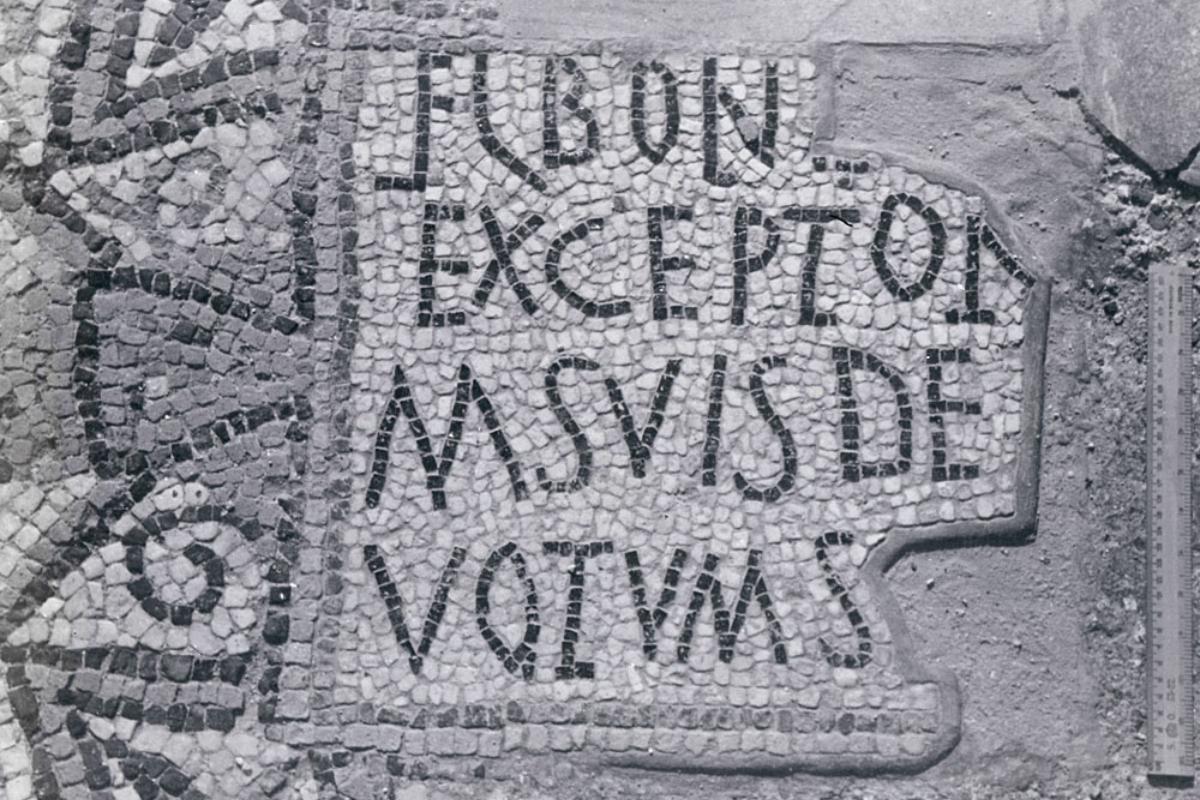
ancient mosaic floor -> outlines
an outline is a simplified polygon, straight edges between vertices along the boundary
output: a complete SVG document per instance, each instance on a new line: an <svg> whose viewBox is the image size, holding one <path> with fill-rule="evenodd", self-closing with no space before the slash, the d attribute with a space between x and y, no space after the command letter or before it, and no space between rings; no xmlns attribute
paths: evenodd
<svg viewBox="0 0 1200 800"><path fill-rule="evenodd" d="M819 140L826 105L817 54L649 51L605 45L495 44L485 8L442 17L431 4L210 0L70 4L49 0L13 9L27 49L2 52L1 309L10 343L0 394L40 393L44 430L14 431L0 467L1 628L0 763L6 797L239 798L317 790L371 798L397 776L496 769L538 753L653 767L847 773L920 769L946 754L960 734L959 694L953 676L912 658L882 571L911 545L1019 535L1032 528L1048 285L1031 270L982 190L956 175ZM57 458L33 452L52 430ZM49 367L22 369L22 351Z"/></svg>

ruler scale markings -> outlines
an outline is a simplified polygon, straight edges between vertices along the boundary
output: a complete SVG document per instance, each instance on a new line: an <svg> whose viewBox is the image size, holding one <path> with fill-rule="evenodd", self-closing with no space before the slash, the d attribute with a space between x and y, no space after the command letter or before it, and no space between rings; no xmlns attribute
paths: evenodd
<svg viewBox="0 0 1200 800"><path fill-rule="evenodd" d="M1150 271L1148 415L1147 598L1147 670L1149 771L1152 776L1187 777L1194 776L1194 750L1191 492L1192 426L1192 372L1191 349L1192 294L1190 270L1173 264L1154 264Z"/></svg>

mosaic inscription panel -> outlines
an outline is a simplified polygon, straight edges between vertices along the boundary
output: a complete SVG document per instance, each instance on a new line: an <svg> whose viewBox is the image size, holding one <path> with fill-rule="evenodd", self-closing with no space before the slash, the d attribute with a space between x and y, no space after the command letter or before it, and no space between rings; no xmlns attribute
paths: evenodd
<svg viewBox="0 0 1200 800"><path fill-rule="evenodd" d="M960 735L959 693L953 675L913 659L883 572L908 546L1028 533L1035 526L1041 375L1049 292L980 188L897 157L814 141L825 110L816 61L792 54L584 45L494 46L487 9L464 4L459 16L377 3L169 2L77 8L49 0L22 18L32 53L5 61L0 193L5 344L38 357L5 372L3 410L35 390L58 455L44 458L8 427L0 470L0 793L8 797L377 797L413 777L503 774L523 757L569 754L578 761L713 770L860 772L922 769L949 751Z"/></svg>
<svg viewBox="0 0 1200 800"><path fill-rule="evenodd" d="M419 747L474 753L592 751L632 763L778 766L903 765L932 761L958 736L954 684L904 662L899 622L869 564L874 551L941 530L984 531L1015 523L1027 484L1030 414L1041 366L1028 339L1036 280L997 233L982 198L870 155L846 157L811 151L816 72L809 59L700 56L638 61L604 50L582 54L365 52L354 64L365 78L360 102L349 104L355 176L343 186L355 206L358 338L350 361L352 513L340 536L345 553L336 686L359 691L379 720L435 716L453 732L417 734Z"/></svg>

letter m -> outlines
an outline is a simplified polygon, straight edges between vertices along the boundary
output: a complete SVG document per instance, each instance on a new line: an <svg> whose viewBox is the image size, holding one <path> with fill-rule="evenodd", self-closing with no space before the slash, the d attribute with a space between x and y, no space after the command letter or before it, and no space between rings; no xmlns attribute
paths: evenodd
<svg viewBox="0 0 1200 800"><path fill-rule="evenodd" d="M707 600L712 605L714 626L718 642L718 658L727 664L733 660L737 642L752 602L757 602L765 618L773 655L777 663L786 665L788 658L781 621L775 612L768 588L761 569L761 551L752 548L749 552L746 571L731 615L726 603L721 583L716 575L719 559L711 553L706 555L702 570L697 579L677 646L677 660L683 664L689 660L693 637L697 627L700 613Z"/></svg>
<svg viewBox="0 0 1200 800"><path fill-rule="evenodd" d="M454 464L470 405L475 405L479 410L498 456L505 463L516 500L528 498L528 490L523 478L521 468L504 433L495 408L468 365L464 363L460 367L449 427L441 443L440 452L435 454L432 441L413 399L407 378L398 364L393 370L393 391L379 424L375 444L371 475L366 497L368 508L378 507L387 480L393 432L400 415L404 416L417 447L434 507L438 509L446 509L445 484Z"/></svg>

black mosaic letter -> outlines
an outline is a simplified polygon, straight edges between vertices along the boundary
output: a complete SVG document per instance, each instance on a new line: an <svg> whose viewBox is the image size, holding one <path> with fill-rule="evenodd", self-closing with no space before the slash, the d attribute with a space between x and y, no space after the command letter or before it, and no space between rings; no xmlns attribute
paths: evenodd
<svg viewBox="0 0 1200 800"><path fill-rule="evenodd" d="M787 655L781 622L775 613L766 583L760 569L761 551L752 548L748 554L747 567L734 609L732 617L726 605L720 580L716 575L719 559L714 554L708 554L696 583L677 647L677 660L685 664L690 657L691 645L699 615L707 599L713 609L714 627L717 633L719 659L726 663L732 662L738 637L743 626L750 602L757 601L766 619L776 663L787 664Z"/></svg>
<svg viewBox="0 0 1200 800"><path fill-rule="evenodd" d="M389 620L398 643L408 654L410 666L415 676L421 672L423 662L437 636L438 628L447 608L449 593L456 581L458 571L466 557L466 549L455 547L442 571L436 590L426 614L420 642L414 649L406 622L402 598L388 570L384 558L376 545L365 545L364 550L365 564L376 580L380 594L385 603Z"/></svg>
<svg viewBox="0 0 1200 800"><path fill-rule="evenodd" d="M594 662L576 661L576 646L581 636L586 564L586 558L613 553L613 543L608 540L583 543L574 543L566 541L544 543L544 552L551 555L573 556L573 565L569 576L570 586L568 593L566 620L560 649L561 655L560 665L555 669L556 679L594 678Z"/></svg>
<svg viewBox="0 0 1200 800"><path fill-rule="evenodd" d="M151 580L145 573L145 546L151 538L161 539L161 532L175 527L178 523L176 516L168 512L152 516L128 532L122 539L125 549L125 566L131 576L126 588L147 614L160 621L170 620L173 625L187 626L192 624L196 611L209 615L220 602L226 585L225 574L225 561L211 549L197 542L188 545L182 553L199 571L203 571L206 586L203 592L192 601L167 602L160 598Z"/></svg>
<svg viewBox="0 0 1200 800"><path fill-rule="evenodd" d="M871 353L849 347L833 347L833 354L836 364L837 382L841 408L841 436L842 446L840 457L845 480L857 482L862 478L893 476L910 471L912 456L912 426L913 414L910 398L901 375ZM887 381L895 394L899 416L898 423L899 427L898 456L895 460L866 464L860 463L859 450L861 429L853 383L852 370L865 370L875 373Z"/></svg>
<svg viewBox="0 0 1200 800"><path fill-rule="evenodd" d="M756 207L738 206L735 213L734 234L734 296L732 310L732 323L741 326L745 321L745 311L748 301L748 275L763 270L776 254L780 239L779 229L773 220ZM761 226L767 231L767 241L762 252L755 255L748 255L749 229L753 226Z"/></svg>
<svg viewBox="0 0 1200 800"><path fill-rule="evenodd" d="M570 116L584 124L586 145L571 151L561 151L557 111L558 102L556 61L548 57L545 62L542 99L543 109L543 133L544 163L546 168L556 170L561 164L572 165L584 163L592 159L599 152L599 128L592 111L582 105L582 99L587 86L586 76L572 57L562 59L563 71L571 77L570 87L562 98L561 105L570 112Z"/></svg>
<svg viewBox="0 0 1200 800"><path fill-rule="evenodd" d="M608 318L630 313L631 307L629 301L624 300L605 303L598 303L582 296L572 289L560 276L560 265L563 252L572 243L587 238L590 232L603 230L605 221L601 218L590 218L554 239L544 262L544 268L547 280L556 293L574 308L589 317Z"/></svg>
<svg viewBox="0 0 1200 800"><path fill-rule="evenodd" d="M836 545L849 546L854 542L850 533L828 532L816 540L816 557L825 576L826 584L845 612L858 640L858 654L844 654L837 651L823 638L819 639L821 650L829 664L835 667L844 667L853 669L865 667L872 658L872 647L870 630L861 613L856 607L846 588L834 571L827 554L828 547Z"/></svg>
<svg viewBox="0 0 1200 800"><path fill-rule="evenodd" d="M800 318L798 324L822 327L834 324L834 317L828 313L816 310L816 284L817 272L821 259L826 224L835 221L850 225L858 222L860 218L859 210L853 207L841 208L822 208L798 206L790 206L784 213L784 219L810 224L800 295Z"/></svg>
<svg viewBox="0 0 1200 800"><path fill-rule="evenodd" d="M646 81L647 65L643 62L638 62L633 68L631 102L631 124L634 139L641 153L656 164L661 163L677 142L680 120L677 82L673 73L661 63L654 61L648 67L658 74L662 83L663 98L667 118L662 140L656 145L650 144L647 137L645 104L646 100Z"/></svg>
<svg viewBox="0 0 1200 800"><path fill-rule="evenodd" d="M535 584L528 574L526 562L515 543L510 541L490 554L477 582L476 591L476 620L482 636L492 651L510 673L516 674L519 670L526 681L533 679L536 655L535 649L540 633L539 603ZM518 580L524 584L525 594L524 604L526 624L522 640L515 649L510 649L496 631L491 627L488 617L490 610L490 590L496 571L506 559L513 564Z"/></svg>
<svg viewBox="0 0 1200 800"><path fill-rule="evenodd" d="M782 452L782 474L775 484L765 489L755 488L740 472L736 472L733 477L737 488L747 500L767 502L776 502L793 487L798 467L797 453L793 438L782 419L774 410L766 393L763 383L763 376L768 370L786 367L786 358L779 356L766 357L755 365L750 381L751 396L759 414L779 440Z"/></svg>
<svg viewBox="0 0 1200 800"><path fill-rule="evenodd" d="M664 418L664 414L674 382L681 369L682 359L670 359L667 363L661 376L653 399L651 412L645 426L639 434L636 428L636 424L625 400L621 388L613 378L606 378L605 382L614 414L620 423L625 441L630 454L632 472L635 477L641 478L645 476L645 467L651 456L651 450Z"/></svg>
<svg viewBox="0 0 1200 800"><path fill-rule="evenodd" d="M478 53L475 57L475 65L473 75L473 99L474 117L480 136L481 143L486 151L515 175L519 177L539 192L545 193L547 189L544 179L503 144L496 135L490 119L490 105L487 85L488 57L487 53Z"/></svg>
<svg viewBox="0 0 1200 800"><path fill-rule="evenodd" d="M738 182L736 176L720 168L718 147L719 135L719 122L718 99L731 118L745 147L766 166L773 167L775 138L778 125L778 89L777 64L771 63L766 64L764 118L762 127L752 136L746 130L757 127L743 107L726 87L717 85L717 58L705 58L703 66L702 88L703 102L703 129L704 179L712 185L728 187Z"/></svg>
<svg viewBox="0 0 1200 800"><path fill-rule="evenodd" d="M413 165L410 176L392 175L377 175L373 186L378 190L402 190L425 191L427 180L430 130L431 126L430 113L432 108L450 112L453 108L453 100L451 96L432 94L431 69L448 69L452 66L450 55L421 52L418 57L417 92Z"/></svg>
<svg viewBox="0 0 1200 800"><path fill-rule="evenodd" d="M943 262L947 235L941 217L934 209L926 205L917 197L902 193L896 193L888 196L884 203L876 226L875 235L871 248L871 254L877 273L890 293L899 300L908 301L917 299L931 289L940 271ZM902 203L926 221L931 237L931 251L929 261L921 277L910 284L902 284L887 259L887 248L891 230L895 217L895 208Z"/></svg>
<svg viewBox="0 0 1200 800"><path fill-rule="evenodd" d="M552 493L574 492L589 484L593 453L589 440L564 403L558 389L558 376L562 370L567 369L594 371L598 369L598 365L589 359L573 356L565 356L558 359L551 365L544 378L545 393L552 409L565 432L570 436L577 455L578 463L575 476L569 481L549 481L544 467L538 466L536 472L540 488Z"/></svg>
<svg viewBox="0 0 1200 800"><path fill-rule="evenodd" d="M436 257L438 220L450 220L461 223L465 218L464 206L458 205L443 205L435 203L426 203L424 207L424 219L421 231L421 246L418 273L419 296L417 326L422 327L437 327L461 325L466 323L465 312L458 310L447 312L434 312L434 303L436 299L435 277L438 272L445 272L455 276L469 274L470 266L468 261L460 259L443 259Z"/></svg>
<svg viewBox="0 0 1200 800"><path fill-rule="evenodd" d="M663 221L692 221L692 210L673 206L652 206L647 209L647 222L650 246L650 263L653 297L653 317L657 320L676 318L697 319L698 311L696 307L670 303L667 287L666 273L670 271L683 270L692 271L696 266L693 258L689 256L679 256L663 257Z"/></svg>
<svg viewBox="0 0 1200 800"><path fill-rule="evenodd" d="M482 205L479 212L487 234L494 256L487 266L483 277L478 285L473 299L476 306L481 308L485 306L502 269L508 283L517 295L523 309L530 316L536 314L538 307L529 290L520 277L511 259L513 251L520 247L544 222L544 218L532 212L506 236L494 214L487 205Z"/></svg>
<svg viewBox="0 0 1200 800"><path fill-rule="evenodd" d="M727 630L720 632L720 647L719 656L726 664L732 661L738 637L743 626L751 601L757 602L767 622L767 627L772 645L773 656L777 664L786 664L788 660L781 621L775 612L766 581L761 570L762 552L756 549L751 549L748 554L747 567L735 606L732 620Z"/></svg>
<svg viewBox="0 0 1200 800"><path fill-rule="evenodd" d="M927 349L926 362L928 371L927 394L931 432L933 461L932 480L936 482L977 478L980 474L979 464L948 463L944 415L948 413L982 414L981 404L977 401L947 400L942 397L941 390L943 382L942 364L955 364L964 365L970 363L970 350L963 348Z"/></svg>
<svg viewBox="0 0 1200 800"><path fill-rule="evenodd" d="M654 659L657 654L657 632L667 617L668 609L675 599L680 578L681 570L687 558L687 553L682 549L675 550L668 568L664 576L661 593L653 612L649 609L646 594L647 589L637 550L630 549L624 555L634 603L643 635L643 649L647 658Z"/></svg>
<svg viewBox="0 0 1200 800"><path fill-rule="evenodd" d="M366 496L367 506L373 508L378 506L387 479L393 430L401 412L407 420L419 451L426 476L426 484L431 493L434 508L446 509L444 486L453 466L469 406L473 402L480 410L498 456L506 464L516 501L528 498L528 490L523 478L520 465L513 453L494 407L468 365L464 363L460 368L449 428L442 443L440 456L436 456L424 423L416 407L404 372L398 364L393 369L393 392L381 419L375 445L372 474Z"/></svg>
<svg viewBox="0 0 1200 800"><path fill-rule="evenodd" d="M981 310L979 306L980 234L980 218L972 215L967 217L967 264L965 278L965 311L951 309L946 312L946 322L951 323L972 323L995 324L995 313L990 310Z"/></svg>
<svg viewBox="0 0 1200 800"><path fill-rule="evenodd" d="M970 323L995 324L995 315L993 311L979 308L979 292L980 250L981 244L993 253L1001 267L1027 288L1033 286L1034 278L1024 271L1016 260L1004 247L990 227L983 224L978 216L967 216L967 266L965 278L965 310L951 309L946 312L946 321L950 323Z"/></svg>

